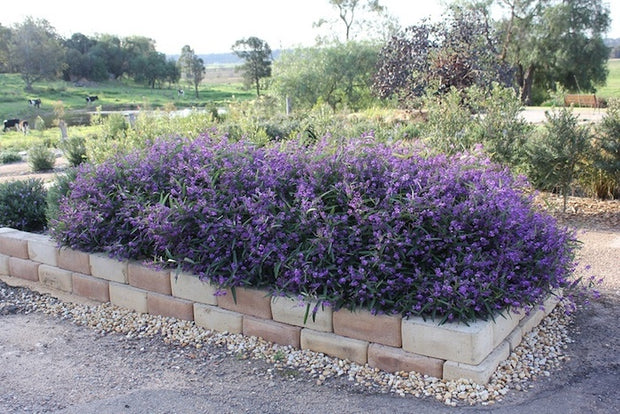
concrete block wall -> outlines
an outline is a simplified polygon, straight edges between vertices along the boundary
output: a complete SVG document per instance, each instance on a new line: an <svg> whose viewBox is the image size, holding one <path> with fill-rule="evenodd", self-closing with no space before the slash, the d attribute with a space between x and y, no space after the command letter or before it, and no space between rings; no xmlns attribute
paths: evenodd
<svg viewBox="0 0 620 414"><path fill-rule="evenodd" d="M468 324L451 323L440 325L427 319L373 314L366 311L334 310L321 306L314 317L307 312L316 306L285 297L271 297L267 291L243 288L221 295L218 288L189 274L155 269L135 261L119 261L98 253L86 253L56 246L49 237L0 227L0 274L35 281L52 288L102 302L107 302L139 312L190 320L207 329L261 337L267 341L322 353L391 372L410 371L445 379L468 378L482 384L487 383L497 367L521 341L522 337L540 323L558 302L552 297L545 302L545 309L535 309L528 316L513 314L496 317L495 321L478 321Z"/></svg>

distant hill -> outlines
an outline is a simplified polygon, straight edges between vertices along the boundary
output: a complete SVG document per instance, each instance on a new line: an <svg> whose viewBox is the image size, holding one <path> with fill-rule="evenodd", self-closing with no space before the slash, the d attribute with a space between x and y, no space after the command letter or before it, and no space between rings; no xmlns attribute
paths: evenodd
<svg viewBox="0 0 620 414"><path fill-rule="evenodd" d="M199 57L203 59L205 66L214 65L239 65L243 63L243 61L237 57L234 53L230 52L231 53L222 53L202 54L198 54ZM272 55L274 60L278 58L281 54L281 50L273 50ZM178 60L179 54L166 56L170 59Z"/></svg>
<svg viewBox="0 0 620 414"><path fill-rule="evenodd" d="M616 39L609 38L605 38L604 40L604 44L609 47L613 47L618 46L620 45L620 38L614 38Z"/></svg>
<svg viewBox="0 0 620 414"><path fill-rule="evenodd" d="M611 49L610 54L610 58L620 58L620 38L613 39L609 38L605 38L604 41L605 45Z"/></svg>

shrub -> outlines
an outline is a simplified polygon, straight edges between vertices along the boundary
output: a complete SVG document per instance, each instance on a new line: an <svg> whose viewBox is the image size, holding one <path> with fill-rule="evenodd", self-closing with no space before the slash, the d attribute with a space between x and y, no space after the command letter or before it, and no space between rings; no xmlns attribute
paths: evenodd
<svg viewBox="0 0 620 414"><path fill-rule="evenodd" d="M336 308L363 308L379 313L432 316L447 320L469 320L488 317L512 307L535 306L553 287L568 286L576 242L572 234L557 227L553 218L535 211L530 200L519 190L526 184L479 155L423 157L406 145L377 145L372 136L364 136L342 145L330 145L325 139L310 147L293 141L259 147L241 142L233 143L204 135L195 140L158 140L152 147L96 165L82 165L68 195L61 204L57 222L51 226L51 235L63 245L88 251L104 251L117 258L173 260L183 269L224 287L249 286L271 289L274 293L315 298Z"/></svg>
<svg viewBox="0 0 620 414"><path fill-rule="evenodd" d="M608 190L606 195L611 195L616 197L620 196L620 100L616 99L609 101L607 111L602 120L596 127L596 139L594 147L594 165L600 172L600 176L604 177L605 186Z"/></svg>
<svg viewBox="0 0 620 414"><path fill-rule="evenodd" d="M510 166L517 170L525 169L527 157L525 145L533 127L521 116L522 104L514 89L501 87L495 83L492 88L486 89L474 86L462 91L452 89L443 96L432 95L424 98L428 116L427 122L422 125L422 135L432 147L443 153L452 154L462 151L471 151L477 144L482 144L486 153L495 162Z"/></svg>
<svg viewBox="0 0 620 414"><path fill-rule="evenodd" d="M14 151L3 151L1 152L0 153L0 163L5 164L13 163L22 161L22 158L20 154Z"/></svg>
<svg viewBox="0 0 620 414"><path fill-rule="evenodd" d="M564 198L563 211L566 210L567 200L573 182L577 175L579 168L584 165L584 159L590 150L590 143L591 133L588 127L578 124L578 119L570 109L564 108L557 111L546 113L546 119L544 131L528 143L529 167L528 175L538 188L551 190L558 189Z"/></svg>
<svg viewBox="0 0 620 414"><path fill-rule="evenodd" d="M36 145L28 151L28 161L31 168L34 172L50 170L54 167L56 160L55 154L45 145Z"/></svg>
<svg viewBox="0 0 620 414"><path fill-rule="evenodd" d="M50 222L58 218L60 200L69 193L70 184L76 179L77 171L75 168L68 168L64 173L56 176L53 184L48 188L46 199L47 203L46 214L47 221Z"/></svg>
<svg viewBox="0 0 620 414"><path fill-rule="evenodd" d="M60 142L60 146L70 165L75 167L79 165L87 160L87 154L86 150L85 139L81 137L71 137L67 139Z"/></svg>
<svg viewBox="0 0 620 414"><path fill-rule="evenodd" d="M0 183L0 226L10 227L25 231L40 231L44 229L46 225L45 211L46 207L46 191L41 180L37 179L31 179L27 180L20 180Z"/></svg>

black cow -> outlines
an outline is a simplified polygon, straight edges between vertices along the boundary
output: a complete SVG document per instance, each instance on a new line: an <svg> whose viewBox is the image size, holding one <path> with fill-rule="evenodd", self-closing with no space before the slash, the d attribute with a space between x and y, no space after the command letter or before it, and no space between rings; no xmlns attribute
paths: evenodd
<svg viewBox="0 0 620 414"><path fill-rule="evenodd" d="M14 128L17 130L19 127L20 120L18 119L7 119L9 120L4 120L3 126L4 124L3 131L5 132L10 128Z"/></svg>
<svg viewBox="0 0 620 414"><path fill-rule="evenodd" d="M42 99L37 98L35 99L29 99L28 101L29 105L34 106L32 107L40 108L41 100Z"/></svg>
<svg viewBox="0 0 620 414"><path fill-rule="evenodd" d="M86 98L86 102L89 103L91 103L97 100L98 100L98 96L87 96Z"/></svg>

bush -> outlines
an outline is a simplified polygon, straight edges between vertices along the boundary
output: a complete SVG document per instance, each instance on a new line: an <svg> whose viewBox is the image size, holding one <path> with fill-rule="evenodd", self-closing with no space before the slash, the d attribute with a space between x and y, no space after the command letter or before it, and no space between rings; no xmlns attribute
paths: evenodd
<svg viewBox="0 0 620 414"><path fill-rule="evenodd" d="M577 176L579 170L584 164L584 159L590 151L591 132L587 126L578 124L578 119L569 108L563 108L557 111L546 113L546 119L544 131L528 143L529 167L528 175L539 189L558 190L564 196L563 211L566 210L568 196L573 182Z"/></svg>
<svg viewBox="0 0 620 414"><path fill-rule="evenodd" d="M87 160L87 155L86 150L85 139L81 137L71 137L63 141L62 140L60 145L62 150L70 165L75 167L79 165Z"/></svg>
<svg viewBox="0 0 620 414"><path fill-rule="evenodd" d="M31 168L34 172L50 170L54 167L56 160L55 154L47 147L44 145L37 145L28 150L28 161Z"/></svg>
<svg viewBox="0 0 620 414"><path fill-rule="evenodd" d="M594 147L594 167L600 171L600 176L604 177L605 188L607 187L607 196L620 197L620 99L610 100L607 111L602 120L596 127L596 139Z"/></svg>
<svg viewBox="0 0 620 414"><path fill-rule="evenodd" d="M60 200L69 193L70 184L77 178L77 170L74 168L68 168L65 173L57 175L53 184L48 188L46 199L47 203L46 214L47 221L50 223L58 218Z"/></svg>
<svg viewBox="0 0 620 414"><path fill-rule="evenodd" d="M44 229L46 225L45 208L46 210L46 191L41 180L37 179L29 179L0 183L0 226L9 227L25 231L40 231Z"/></svg>
<svg viewBox="0 0 620 414"><path fill-rule="evenodd" d="M517 170L525 169L526 159L525 145L533 128L521 116L522 104L514 89L501 87L496 84L490 89L471 87L461 91L454 89L442 96L429 96L424 99L428 117L427 122L422 125L422 135L433 148L443 153L450 154L473 150L476 145L482 144L486 153L495 162L510 166Z"/></svg>
<svg viewBox="0 0 620 414"><path fill-rule="evenodd" d="M568 286L576 242L572 234L559 228L551 217L535 211L530 200L518 190L526 183L516 181L509 172L476 155L422 157L406 145L377 145L367 136L340 146L330 145L324 140L311 147L294 142L260 147L203 136L195 140L158 140L152 147L96 165L82 165L50 231L61 244L86 251L104 251L117 258L173 260L183 269L224 287L247 286L266 288L281 294L314 298L335 308L363 308L379 313L432 316L447 320L469 320L488 317L512 307L535 306L553 287Z"/></svg>
<svg viewBox="0 0 620 414"><path fill-rule="evenodd" d="M22 160L22 158L20 154L14 151L3 151L1 152L0 153L0 163L2 164L6 164L23 161Z"/></svg>

